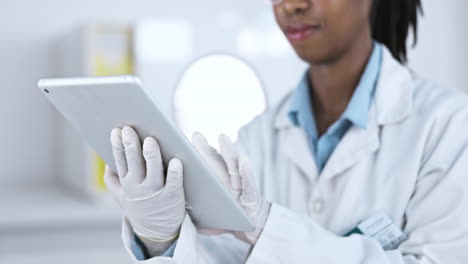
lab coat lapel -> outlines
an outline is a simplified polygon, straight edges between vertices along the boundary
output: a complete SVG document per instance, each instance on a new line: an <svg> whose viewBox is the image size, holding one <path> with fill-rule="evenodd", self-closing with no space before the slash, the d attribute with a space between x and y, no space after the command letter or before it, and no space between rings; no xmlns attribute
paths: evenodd
<svg viewBox="0 0 468 264"><path fill-rule="evenodd" d="M395 60L387 49L383 46L383 57L380 76L377 85L375 93L375 98L371 106L367 128L360 128L353 125L340 142L328 161L322 173L321 179L330 179L338 175L356 164L364 158L370 155L379 149L380 145L380 130L386 125L402 121L409 115L412 110L412 96L411 75L408 69L407 69Z"/></svg>
<svg viewBox="0 0 468 264"><path fill-rule="evenodd" d="M290 101L290 96L287 96L279 106L276 116L275 127L278 131L279 135L279 148L281 153L308 178L313 181L316 180L318 173L317 167L306 135L303 129L295 126L291 122L288 117L288 112Z"/></svg>
<svg viewBox="0 0 468 264"><path fill-rule="evenodd" d="M321 179L326 180L338 175L351 167L367 156L378 150L380 145L379 134L379 128L374 115L369 123L367 128L361 128L353 125L340 142L326 164L322 172Z"/></svg>
<svg viewBox="0 0 468 264"><path fill-rule="evenodd" d="M311 151L309 143L305 133L303 129L296 127L292 127L286 131L284 131L285 135L285 140L282 141L282 148L285 154L288 158L290 162L294 163L307 177L313 181L315 181L318 174L316 163L315 163L313 154Z"/></svg>

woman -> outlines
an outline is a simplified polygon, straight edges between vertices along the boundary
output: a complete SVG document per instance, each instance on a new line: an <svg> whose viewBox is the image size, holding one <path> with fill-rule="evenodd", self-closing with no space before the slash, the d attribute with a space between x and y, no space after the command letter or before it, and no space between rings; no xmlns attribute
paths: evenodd
<svg viewBox="0 0 468 264"><path fill-rule="evenodd" d="M172 159L165 176L157 141L147 137L141 149L137 134L132 128L114 129L111 137L120 178L108 169L105 180L121 203L125 217L123 236L125 245L135 252L142 248L148 263L377 263L468 263L468 176L468 100L460 93L444 89L421 79L402 65L406 60L406 41L409 30L416 30L420 0L275 0L273 8L277 22L300 58L310 65L297 88L279 103L258 117L240 131L238 145L241 155L226 136L220 136L220 154L210 147L199 133L194 135L193 143L256 225L256 230L248 233L235 232L233 236L222 230L197 230L186 211L182 181L183 170L180 160Z"/></svg>

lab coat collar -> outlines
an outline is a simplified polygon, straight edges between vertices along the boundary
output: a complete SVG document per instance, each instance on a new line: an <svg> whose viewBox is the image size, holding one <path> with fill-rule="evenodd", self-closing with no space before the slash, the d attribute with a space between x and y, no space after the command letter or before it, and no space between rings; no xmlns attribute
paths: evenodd
<svg viewBox="0 0 468 264"><path fill-rule="evenodd" d="M296 131L300 129L295 127L288 117L289 104L291 103L291 94L286 97L279 105L275 119L275 126L281 133L285 135L285 142L282 147L289 159L299 167L312 182L330 180L353 166L368 155L378 150L380 146L379 130L382 126L404 120L411 112L413 103L412 98L411 74L406 68L397 62L386 48L382 47L383 55L380 75L375 92L375 97L371 105L367 126L366 128L356 126L352 126L338 145L322 171L320 177L313 161L313 154L310 153L310 149L306 143L306 137L302 131Z"/></svg>
<svg viewBox="0 0 468 264"><path fill-rule="evenodd" d="M377 109L375 103L370 107L368 127L364 128L357 126L352 126L337 146L335 150L330 157L321 173L319 172L315 162L304 131L302 128L291 125L289 129L281 129L280 132L284 137L280 142L281 148L291 162L297 166L311 182L316 183L328 180L339 175L344 171L350 168L364 158L379 149L380 145L379 131L380 127L377 123L376 112Z"/></svg>
<svg viewBox="0 0 468 264"><path fill-rule="evenodd" d="M379 125L385 125L401 121L408 117L412 110L413 105L411 79L411 74L409 70L398 62L384 45L378 44L382 46L382 62L380 75L376 88L374 101L375 107L375 114L373 118L376 118L375 123ZM278 110L275 117L275 128L280 129L288 129L294 126L288 116L288 112L291 102L291 93L280 102ZM372 117L369 115L368 125L373 122Z"/></svg>
<svg viewBox="0 0 468 264"><path fill-rule="evenodd" d="M413 107L413 86L411 85L412 77L410 70L397 61L386 47L382 45L383 49L383 59L380 78L379 78L376 90L375 100L377 124L384 125L400 122L408 117L412 111Z"/></svg>

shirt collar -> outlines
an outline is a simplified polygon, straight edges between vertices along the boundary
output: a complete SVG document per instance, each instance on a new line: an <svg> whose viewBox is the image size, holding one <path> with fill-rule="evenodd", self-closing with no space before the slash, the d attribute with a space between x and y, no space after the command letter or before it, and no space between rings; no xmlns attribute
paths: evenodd
<svg viewBox="0 0 468 264"><path fill-rule="evenodd" d="M362 128L367 128L368 117L372 99L379 76L382 59L382 49L380 45L376 43L374 43L372 54L368 61L367 65L358 85L357 86L345 111L340 119L344 119L348 120L355 125ZM298 86L293 93L288 114L290 121L296 126L302 125L299 119L301 115L311 115L313 121L312 103L310 99L309 89L310 85L307 71L303 76Z"/></svg>
<svg viewBox="0 0 468 264"><path fill-rule="evenodd" d="M291 121L295 126L299 126L300 124L299 116L301 112L306 111L312 111L312 103L310 100L309 88L310 86L307 71L303 76L299 84L292 95L291 102L289 110L288 115Z"/></svg>

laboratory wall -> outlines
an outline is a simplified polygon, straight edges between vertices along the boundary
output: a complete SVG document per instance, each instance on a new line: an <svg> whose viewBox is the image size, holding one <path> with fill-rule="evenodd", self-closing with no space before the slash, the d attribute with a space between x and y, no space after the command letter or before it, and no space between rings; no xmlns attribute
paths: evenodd
<svg viewBox="0 0 468 264"><path fill-rule="evenodd" d="M0 99L0 113L1 123L0 136L2 143L0 150L0 182L2 186L28 181L42 182L50 179L54 173L57 146L55 142L56 135L54 131L57 114L40 94L36 87L37 79L58 76L56 45L60 37L83 23L97 21L114 21L121 22L132 21L143 17L172 16L196 16L205 17L218 10L234 9L242 12L253 13L259 10L241 10L243 6L237 6L231 1L154 1L142 0L137 2L120 0L116 1L93 1L89 0L75 1L61 1L55 0L33 1L20 0L16 1L3 1L0 11L0 79L2 95ZM467 90L468 75L465 73L468 65L468 35L466 27L468 19L463 13L468 7L468 2L461 0L453 0L449 2L433 0L424 0L425 15L420 24L418 44L410 53L410 65L419 73L450 87ZM279 61L277 67L279 72L284 70ZM209 8L204 7L205 2Z"/></svg>
<svg viewBox="0 0 468 264"><path fill-rule="evenodd" d="M6 263L61 263L70 256L78 256L67 263L127 263L120 258L126 254L120 246L119 235L120 216L112 213L95 216L88 204L59 193L54 186L59 172L57 162L61 147L57 130L63 120L39 91L36 84L40 78L61 77L58 51L62 37L84 24L105 22L116 23L132 23L149 18L182 18L206 27L203 40L193 47L195 56L222 51L215 48L228 46L233 37L225 36L220 31L210 32L210 23L233 22L232 14L245 23L259 21L272 21L271 10L265 0L172 0L168 1L148 0L131 1L127 0L43 0L39 1L23 0L10 1L0 0L0 264L7 251L12 252ZM418 45L409 52L409 66L421 75L448 87L468 91L468 17L465 13L468 8L468 0L422 0L424 7L424 15L419 24ZM291 50L279 50L280 56L266 60L247 54L244 60L252 65L264 85L268 105L275 103L281 96L293 88L305 66L297 58L283 59ZM170 99L175 85L164 78L166 69L163 65L149 61L139 65L145 84L151 87L153 94L161 94L167 108L171 105ZM56 229L67 229L70 225L74 227L70 232L60 233ZM27 248L36 250L21 253L24 243L29 244ZM65 208L76 212L66 215L60 214ZM60 257L48 259L48 255L57 253ZM28 232L36 234L34 239L28 239ZM75 248L88 253L74 254ZM88 245L86 237L94 242ZM49 250L58 246L57 252ZM47 245L48 241L53 241L54 245ZM35 255L39 257L39 261L34 261ZM53 237L43 238L52 233ZM170 35L160 37L170 39ZM243 56L241 51L235 56ZM43 250L48 254L40 255ZM23 255L17 258L13 254ZM69 225L62 225L66 221Z"/></svg>
<svg viewBox="0 0 468 264"><path fill-rule="evenodd" d="M409 66L420 75L448 87L456 89L461 89L468 92L468 27L468 18L465 13L468 8L468 1L462 0L443 1L431 0L422 0L424 8L424 16L422 17L419 25L417 46L409 51Z"/></svg>

